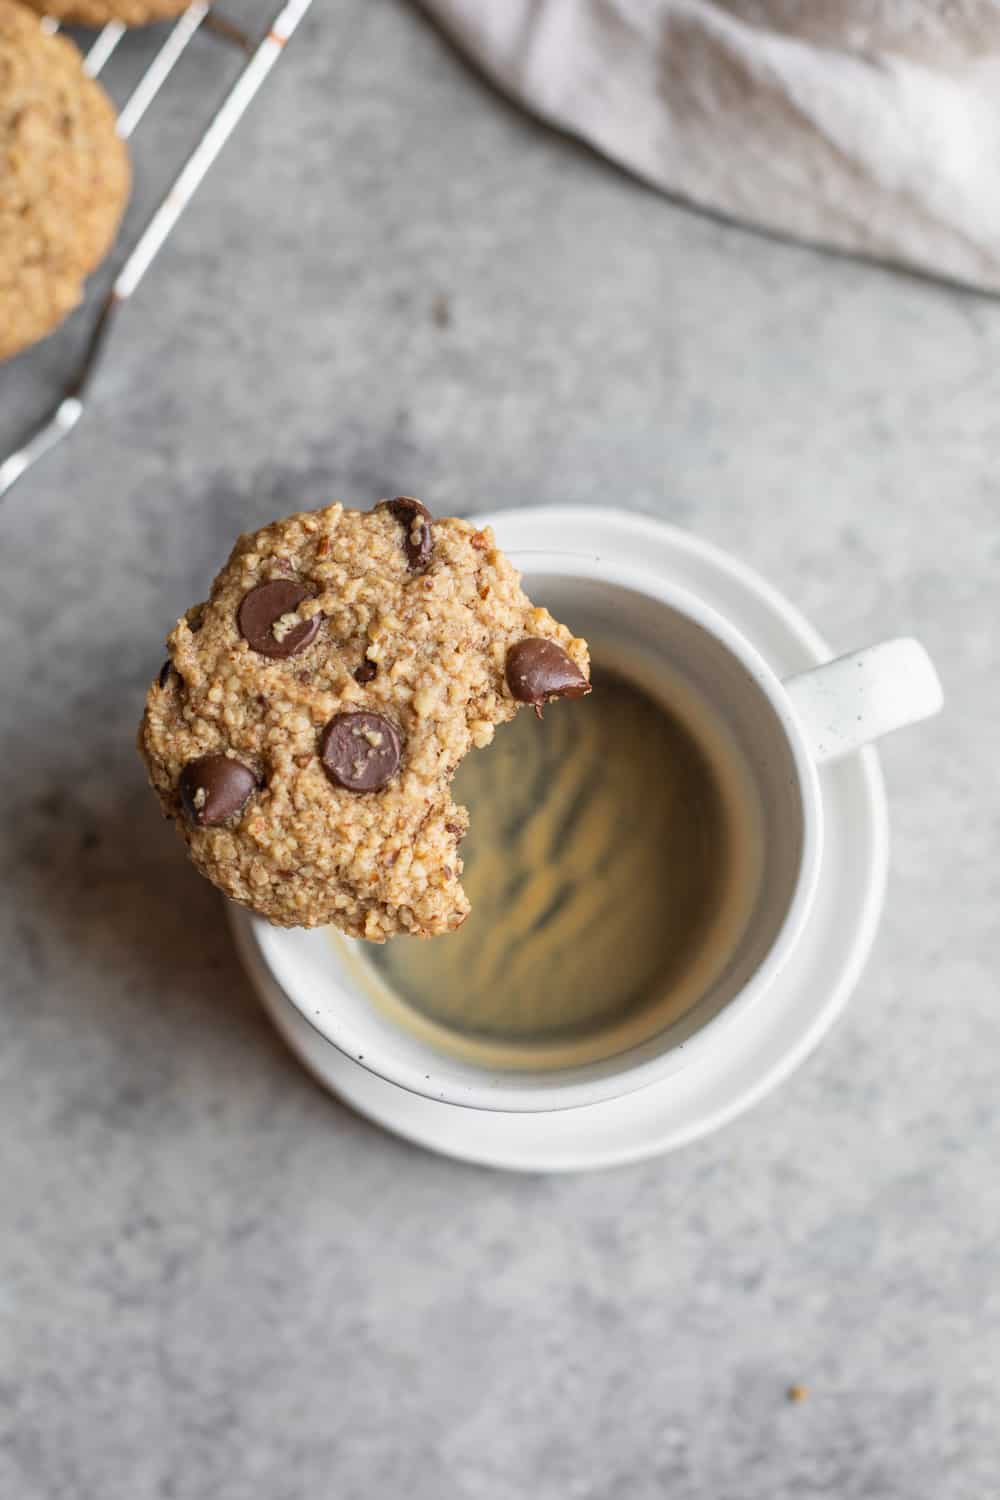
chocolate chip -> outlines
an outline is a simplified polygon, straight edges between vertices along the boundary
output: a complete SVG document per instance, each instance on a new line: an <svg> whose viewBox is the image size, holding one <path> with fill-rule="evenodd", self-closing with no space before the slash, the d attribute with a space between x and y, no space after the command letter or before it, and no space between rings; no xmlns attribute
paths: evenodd
<svg viewBox="0 0 1000 1500"><path fill-rule="evenodd" d="M255 587L245 595L238 608L237 623L241 634L255 651L268 657L284 659L299 654L313 641L320 627L321 619L319 613L288 628L281 623L284 616L294 613L302 602L311 597L309 589L292 580L273 579Z"/></svg>
<svg viewBox="0 0 1000 1500"><path fill-rule="evenodd" d="M380 714L364 711L336 714L323 729L320 744L320 756L327 775L336 784L354 792L376 791L385 786L398 769L401 753L400 737L396 727Z"/></svg>
<svg viewBox="0 0 1000 1500"><path fill-rule="evenodd" d="M200 827L214 827L223 823L242 809L257 786L257 777L246 765L223 754L209 754L189 762L181 773L179 791L183 809L189 821Z"/></svg>
<svg viewBox="0 0 1000 1500"><path fill-rule="evenodd" d="M426 507L417 499L407 496L400 496L393 499L380 502L380 506L387 508L404 527L404 548L410 572L420 571L429 562L433 546L432 517Z"/></svg>
<svg viewBox="0 0 1000 1500"><path fill-rule="evenodd" d="M172 665L172 661L168 658L162 665L158 675L158 684L161 689L165 688Z"/></svg>
<svg viewBox="0 0 1000 1500"><path fill-rule="evenodd" d="M365 659L354 671L353 675L357 683L364 685L374 680L377 674L377 665Z"/></svg>
<svg viewBox="0 0 1000 1500"><path fill-rule="evenodd" d="M506 679L513 697L519 701L533 705L540 717L542 705L557 697L580 698L591 691L591 686L580 670L563 649L554 642L543 638L529 637L516 643L508 650L506 660Z"/></svg>

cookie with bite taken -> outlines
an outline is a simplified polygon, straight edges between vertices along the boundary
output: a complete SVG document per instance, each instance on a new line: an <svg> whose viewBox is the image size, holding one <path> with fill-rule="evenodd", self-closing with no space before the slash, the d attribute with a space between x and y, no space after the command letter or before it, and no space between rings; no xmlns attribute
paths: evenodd
<svg viewBox="0 0 1000 1500"><path fill-rule="evenodd" d="M497 546L491 531L459 518L436 520L412 497L397 497L363 513L338 504L297 514L240 538L205 602L188 611L168 638L169 657L148 693L138 744L164 811L175 823L197 867L229 896L281 926L333 924L352 935L378 941L401 934L433 936L456 929L468 913L459 849L468 814L451 799L450 783L464 755L491 742L495 729L523 708L590 692L587 644L524 595L519 575Z"/></svg>

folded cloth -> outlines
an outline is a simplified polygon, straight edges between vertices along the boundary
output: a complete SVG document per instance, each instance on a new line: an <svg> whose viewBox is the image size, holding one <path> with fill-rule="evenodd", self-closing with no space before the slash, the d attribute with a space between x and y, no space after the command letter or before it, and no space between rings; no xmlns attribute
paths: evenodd
<svg viewBox="0 0 1000 1500"><path fill-rule="evenodd" d="M1000 290L1000 0L419 0L422 5L493 81L527 108L582 140L657 188L748 224L993 290Z"/></svg>

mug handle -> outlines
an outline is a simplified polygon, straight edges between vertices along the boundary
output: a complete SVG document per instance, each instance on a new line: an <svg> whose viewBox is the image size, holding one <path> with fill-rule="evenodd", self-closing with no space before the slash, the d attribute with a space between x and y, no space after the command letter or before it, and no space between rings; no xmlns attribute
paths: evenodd
<svg viewBox="0 0 1000 1500"><path fill-rule="evenodd" d="M939 677L925 648L914 639L899 637L835 659L815 669L784 679L784 684L812 755L818 764L833 761L886 734L939 713L944 701Z"/></svg>

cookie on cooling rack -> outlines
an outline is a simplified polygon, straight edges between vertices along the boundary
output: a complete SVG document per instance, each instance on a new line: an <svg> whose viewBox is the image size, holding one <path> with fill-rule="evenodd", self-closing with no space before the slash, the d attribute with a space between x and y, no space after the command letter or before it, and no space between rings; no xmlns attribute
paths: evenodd
<svg viewBox="0 0 1000 1500"><path fill-rule="evenodd" d="M362 514L339 505L290 517L240 538L205 602L187 613L168 638L169 658L149 690L138 745L165 814L173 820L199 870L232 898L282 926L333 924L353 935L379 941L398 934L434 936L457 928L469 911L458 849L469 815L451 799L450 782L460 761L522 707L589 693L587 645L524 594L518 574L496 545L492 532L460 519L435 520L411 497L398 497Z"/></svg>
<svg viewBox="0 0 1000 1500"><path fill-rule="evenodd" d="M145 25L179 15L191 0L24 0L34 10L68 24L99 28L111 22L117 22L130 27Z"/></svg>
<svg viewBox="0 0 1000 1500"><path fill-rule="evenodd" d="M113 242L128 195L130 172L126 148L117 136L115 111L102 89L84 74L80 53L67 39L43 33L37 16L12 0L0 0L0 359L7 358L49 333L79 302L85 278L98 266Z"/></svg>

